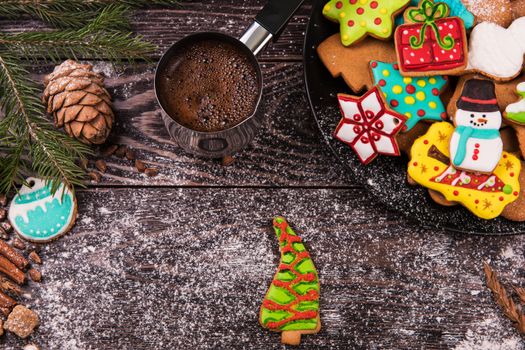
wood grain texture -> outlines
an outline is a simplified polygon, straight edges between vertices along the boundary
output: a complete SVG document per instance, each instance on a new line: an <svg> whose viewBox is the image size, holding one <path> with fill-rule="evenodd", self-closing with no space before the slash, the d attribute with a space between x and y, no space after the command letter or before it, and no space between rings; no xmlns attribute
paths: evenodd
<svg viewBox="0 0 525 350"><path fill-rule="evenodd" d="M324 142L311 113L304 86L302 64L289 62L267 63L263 64L265 87L266 120L254 142L238 154L236 163L229 167L221 166L220 161L197 158L184 152L170 139L160 115L160 108L156 101L153 89L154 67L148 63L132 67L116 67L100 62L95 64L95 69L107 75L106 84L113 97L116 114L116 122L109 142L120 143L130 146L147 165L158 168L160 175L152 179L138 173L131 162L114 157L107 159L108 169L100 185L155 186L311 186L336 187L353 185L350 178ZM44 75L52 70L52 66L41 66L35 79L42 80Z"/></svg>
<svg viewBox="0 0 525 350"><path fill-rule="evenodd" d="M143 35L145 39L151 41L158 47L152 58L159 58L165 50L178 40L197 31L217 31L229 34L235 37L240 37L244 31L253 21L255 16L267 1L263 0L249 0L240 2L235 0L223 0L219 1L181 1L180 6L173 8L155 8L135 10L131 20L133 31ZM311 0L306 0L305 3L291 20L281 35L278 41L270 43L269 47L259 56L262 61L302 61L302 50L305 31L311 9ZM22 21L18 20L0 20L0 32L17 32L37 29L46 30L50 28L36 20Z"/></svg>
<svg viewBox="0 0 525 350"><path fill-rule="evenodd" d="M506 281L513 276L523 276L525 236L493 237L462 236L424 230L386 210L360 190L248 189L95 189L79 193L80 219L71 233L42 251L44 283L31 286L27 302L41 314L42 325L32 339L47 349L126 349L143 350L192 348L199 349L279 349L279 336L259 327L257 312L279 261L278 244L270 226L273 215L284 215L300 233L318 269L321 283L321 316L323 327L320 334L303 337L303 349L481 349L481 342L504 345L522 341L503 317L484 285L481 262L488 259ZM13 335L7 335L3 341L6 349L18 349Z"/></svg>

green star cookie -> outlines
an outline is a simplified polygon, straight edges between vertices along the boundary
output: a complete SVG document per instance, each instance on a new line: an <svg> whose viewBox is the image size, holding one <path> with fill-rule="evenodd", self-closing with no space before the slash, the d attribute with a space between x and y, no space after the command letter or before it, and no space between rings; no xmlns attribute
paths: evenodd
<svg viewBox="0 0 525 350"><path fill-rule="evenodd" d="M323 7L323 15L330 20L336 22L340 23L341 38L343 45L348 46L358 41L368 34L380 39L388 39L393 34L393 28L394 16L399 13L409 4L410 0L331 0Z"/></svg>
<svg viewBox="0 0 525 350"><path fill-rule="evenodd" d="M421 120L439 121L446 120L447 116L446 110L440 97L441 92L447 82L446 78L442 76L421 77L417 78L403 77L400 72L397 64L386 63L378 61L371 61L370 66L372 73L374 84L378 85L383 93L388 103L393 110L408 117L405 132L411 129Z"/></svg>

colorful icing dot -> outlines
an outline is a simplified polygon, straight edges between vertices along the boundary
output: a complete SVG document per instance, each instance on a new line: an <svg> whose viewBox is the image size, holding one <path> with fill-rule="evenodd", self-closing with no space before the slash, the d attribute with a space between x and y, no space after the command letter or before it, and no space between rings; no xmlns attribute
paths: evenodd
<svg viewBox="0 0 525 350"><path fill-rule="evenodd" d="M479 200L477 198L475 201L475 204L479 204Z"/></svg>
<svg viewBox="0 0 525 350"><path fill-rule="evenodd" d="M356 11L358 15L362 15L364 13L364 9L362 8L358 8Z"/></svg>
<svg viewBox="0 0 525 350"><path fill-rule="evenodd" d="M365 22L364 20L360 22L360 26L362 27L366 27L366 20Z"/></svg>
<svg viewBox="0 0 525 350"><path fill-rule="evenodd" d="M429 141L425 139L424 141L423 141L425 145L428 145Z"/></svg>
<svg viewBox="0 0 525 350"><path fill-rule="evenodd" d="M411 96L406 96L404 100L406 104L411 105L415 104L416 102L416 100Z"/></svg>
<svg viewBox="0 0 525 350"><path fill-rule="evenodd" d="M439 96L440 92L438 89L434 88L432 90L432 94L435 96Z"/></svg>
<svg viewBox="0 0 525 350"><path fill-rule="evenodd" d="M331 9L331 7L329 3L328 3L324 6L323 11L324 12L329 12Z"/></svg>
<svg viewBox="0 0 525 350"><path fill-rule="evenodd" d="M392 88L392 92L395 94L400 94L404 91L403 90L402 86L398 85L396 85Z"/></svg>
<svg viewBox="0 0 525 350"><path fill-rule="evenodd" d="M503 188L502 192L506 194L511 194L513 190L511 185L506 184Z"/></svg>
<svg viewBox="0 0 525 350"><path fill-rule="evenodd" d="M379 25L382 23L381 17L380 19L379 17L374 20L374 24Z"/></svg>
<svg viewBox="0 0 525 350"><path fill-rule="evenodd" d="M341 1L338 1L336 4L336 8L339 9L341 9L343 5Z"/></svg>
<svg viewBox="0 0 525 350"><path fill-rule="evenodd" d="M428 79L429 83L433 85L435 85L437 82L436 78L432 77Z"/></svg>
<svg viewBox="0 0 525 350"><path fill-rule="evenodd" d="M446 80L441 76L418 78L411 78L402 76L395 63L386 63L378 61L372 61L370 64L374 83L380 86L381 90L391 94L386 99L390 106L397 112L411 118L411 116L419 116L413 119L409 119L406 124L408 131L421 120L427 120L442 121L441 114L446 113L444 105L440 98L440 91L446 85ZM437 91L437 95L433 93L433 89ZM434 84L429 83L432 78ZM424 115L421 114L424 110Z"/></svg>
<svg viewBox="0 0 525 350"><path fill-rule="evenodd" d="M384 15L385 14L389 11L385 8L381 8L379 11L380 13Z"/></svg>
<svg viewBox="0 0 525 350"><path fill-rule="evenodd" d="M454 196L458 196L459 195L459 191L456 190L453 192Z"/></svg>
<svg viewBox="0 0 525 350"><path fill-rule="evenodd" d="M348 36L344 35L343 35L343 40Z"/></svg>
<svg viewBox="0 0 525 350"><path fill-rule="evenodd" d="M504 197L502 196L500 196L499 199L500 201L504 201Z"/></svg>
<svg viewBox="0 0 525 350"><path fill-rule="evenodd" d="M360 0L360 4L362 5L366 5L368 1L369 0Z"/></svg>
<svg viewBox="0 0 525 350"><path fill-rule="evenodd" d="M372 9L376 9L378 6L378 2L376 1L372 1L370 4L370 8Z"/></svg>
<svg viewBox="0 0 525 350"><path fill-rule="evenodd" d="M357 0L349 0L350 4L354 5L355 4L357 3Z"/></svg>
<svg viewBox="0 0 525 350"><path fill-rule="evenodd" d="M353 27L355 24L356 23L352 20L349 20L347 24L348 24L349 27ZM344 38L348 38L348 35L344 34L346 35L343 35Z"/></svg>
<svg viewBox="0 0 525 350"><path fill-rule="evenodd" d="M339 15L340 18L342 19L346 17L346 16L345 12L341 12Z"/></svg>

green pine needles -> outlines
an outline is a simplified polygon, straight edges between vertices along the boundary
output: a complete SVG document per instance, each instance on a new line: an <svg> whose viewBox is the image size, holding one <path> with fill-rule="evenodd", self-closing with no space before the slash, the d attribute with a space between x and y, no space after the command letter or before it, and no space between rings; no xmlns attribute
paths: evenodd
<svg viewBox="0 0 525 350"><path fill-rule="evenodd" d="M5 193L22 183L27 176L34 174L53 181L53 192L57 189L61 181L68 186L83 186L85 174L78 164L78 159L83 159L91 153L91 149L54 128L46 115L44 106L40 99L41 91L39 84L31 79L29 73L24 67L24 61L30 60L59 62L68 58L88 60L107 59L117 62L147 59L154 50L154 46L131 32L128 16L132 7L152 5L176 5L176 0L126 0L120 1L98 0L4 0L0 6L0 20L8 18L16 19L22 16L29 16L43 21L55 29L45 31L13 33L0 33L0 193Z"/></svg>

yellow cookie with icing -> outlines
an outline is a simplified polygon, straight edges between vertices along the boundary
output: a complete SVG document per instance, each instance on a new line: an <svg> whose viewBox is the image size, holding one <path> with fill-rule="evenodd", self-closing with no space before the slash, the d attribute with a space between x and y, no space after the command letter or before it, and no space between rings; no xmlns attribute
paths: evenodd
<svg viewBox="0 0 525 350"><path fill-rule="evenodd" d="M447 122L433 123L425 135L417 139L411 149L411 160L408 167L408 175L420 185L440 193L449 201L460 203L477 216L484 219L492 219L498 217L507 205L517 200L520 191L519 176L521 169L521 164L518 158L510 153L504 152L496 168L492 174L477 174L458 170L451 166L449 148L450 139L454 131L454 126Z"/></svg>

